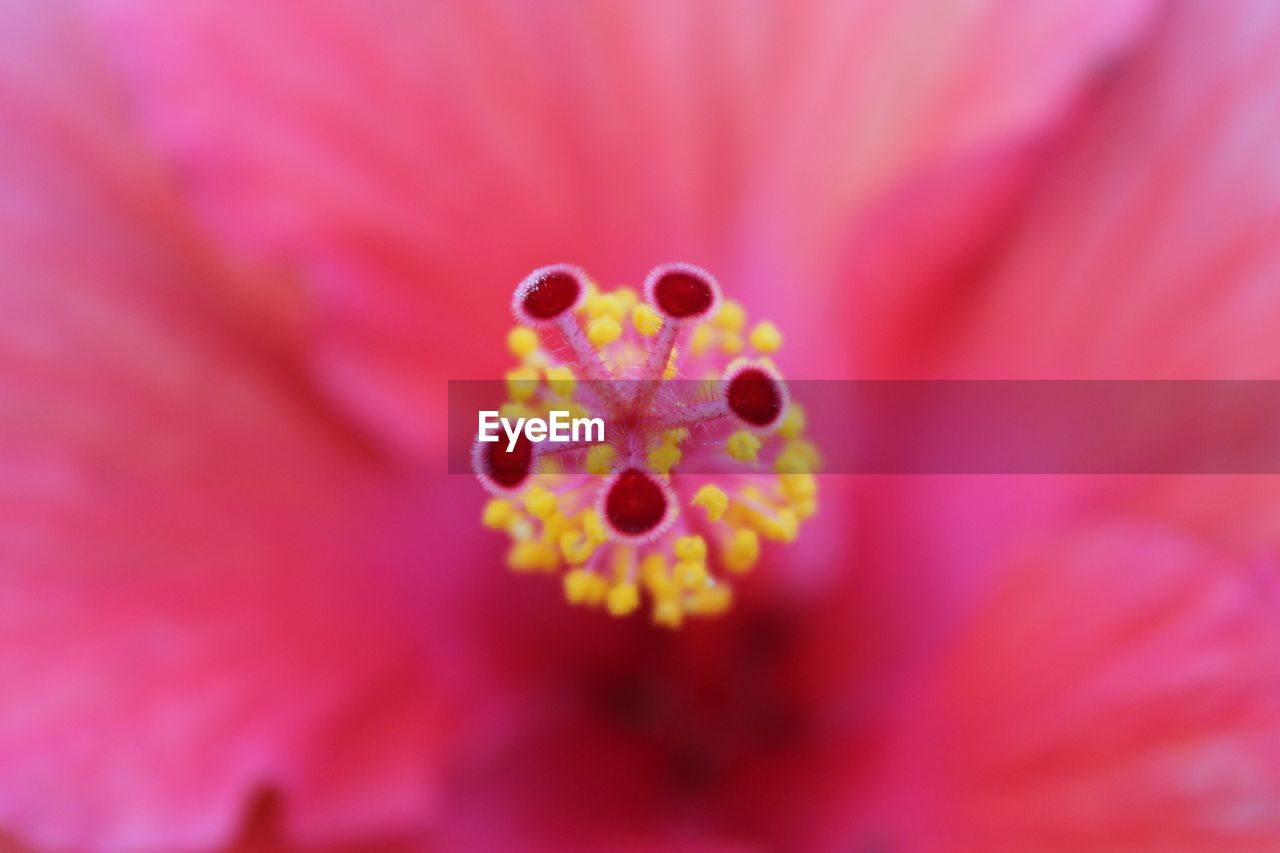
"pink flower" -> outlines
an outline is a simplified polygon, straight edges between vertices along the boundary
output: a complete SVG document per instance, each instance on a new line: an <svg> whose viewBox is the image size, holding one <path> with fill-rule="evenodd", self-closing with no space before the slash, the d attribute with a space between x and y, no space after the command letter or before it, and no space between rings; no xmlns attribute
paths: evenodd
<svg viewBox="0 0 1280 853"><path fill-rule="evenodd" d="M1070 3L522 4L56 1L7 5L0 39L0 595L0 826L25 844L70 849L208 849L231 843L247 822L268 839L423 843L451 849L768 846L789 849L1268 849L1280 843L1274 485L1267 479L1105 481L823 478L821 507L792 546L769 549L730 613L673 635L565 607L557 590L504 573L500 537L479 527L483 495L470 478L442 476L445 379L501 376L511 290L530 269L567 258L608 284L633 283L656 263L683 259L713 271L735 299L776 322L788 342L776 359L790 376L1266 376L1274 359L1275 267L1280 16L1267 1Z"/></svg>

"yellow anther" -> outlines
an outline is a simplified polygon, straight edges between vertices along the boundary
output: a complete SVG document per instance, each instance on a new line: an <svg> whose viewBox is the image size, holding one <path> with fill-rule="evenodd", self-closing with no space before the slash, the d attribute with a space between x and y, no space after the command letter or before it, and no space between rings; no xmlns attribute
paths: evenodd
<svg viewBox="0 0 1280 853"><path fill-rule="evenodd" d="M817 488L816 481L812 475L807 473L785 473L780 475L779 481L782 492L790 501L795 502L810 498L816 494Z"/></svg>
<svg viewBox="0 0 1280 853"><path fill-rule="evenodd" d="M643 336L648 337L655 335L660 331L663 321L661 316L651 307L647 303L636 304L632 311L631 316L633 325L637 332Z"/></svg>
<svg viewBox="0 0 1280 853"><path fill-rule="evenodd" d="M598 318L604 316L608 313L607 308L607 300L610 298L597 292L590 292L584 300L583 307L589 317L593 318Z"/></svg>
<svg viewBox="0 0 1280 853"><path fill-rule="evenodd" d="M708 575L705 563L681 560L675 564L673 571L676 580L680 586L689 589L698 588L706 582Z"/></svg>
<svg viewBox="0 0 1280 853"><path fill-rule="evenodd" d="M746 314L742 304L732 300L724 300L714 322L723 329L734 332L739 331L744 327L746 320Z"/></svg>
<svg viewBox="0 0 1280 853"><path fill-rule="evenodd" d="M741 430L730 435L726 442L726 449L730 456L740 462L753 462L757 461L761 443L760 439L750 431Z"/></svg>
<svg viewBox="0 0 1280 853"><path fill-rule="evenodd" d="M561 397L570 397L574 393L576 382L572 369L567 366L555 366L546 368L545 373L549 386L553 393ZM570 417L577 417L581 415L571 413Z"/></svg>
<svg viewBox="0 0 1280 853"><path fill-rule="evenodd" d="M656 625L671 628L679 628L683 620L683 610L679 602L674 599L663 599L656 602L653 611L653 619Z"/></svg>
<svg viewBox="0 0 1280 853"><path fill-rule="evenodd" d="M583 530L588 539L595 543L602 543L608 539L608 534L599 515L593 510L586 510L581 514L581 519Z"/></svg>
<svg viewBox="0 0 1280 853"><path fill-rule="evenodd" d="M508 552L507 563L510 568L515 571L553 571L559 564L559 556L555 549L543 542L531 540L516 541Z"/></svg>
<svg viewBox="0 0 1280 853"><path fill-rule="evenodd" d="M677 445L686 441L690 437L690 433L688 429L683 427L666 430L662 434L662 442L670 444Z"/></svg>
<svg viewBox="0 0 1280 853"><path fill-rule="evenodd" d="M537 390L538 384L538 372L531 367L520 367L507 372L506 378L508 393L512 400L519 403L527 401L533 397Z"/></svg>
<svg viewBox="0 0 1280 853"><path fill-rule="evenodd" d="M694 328L689 344L691 352L696 356L701 356L707 351L713 340L713 329L709 325L703 324L699 324Z"/></svg>
<svg viewBox="0 0 1280 853"><path fill-rule="evenodd" d="M588 341L595 347L600 348L618 339L623 331L617 320L610 316L603 316L591 322L587 332Z"/></svg>
<svg viewBox="0 0 1280 853"><path fill-rule="evenodd" d="M749 340L753 348L762 353L772 353L779 349L782 343L782 337L777 327L768 321L764 321L757 324L749 334Z"/></svg>
<svg viewBox="0 0 1280 853"><path fill-rule="evenodd" d="M488 501L484 507L482 521L485 526L494 529L505 529L515 517L515 511L510 501L496 498Z"/></svg>
<svg viewBox="0 0 1280 853"><path fill-rule="evenodd" d="M586 455L586 468L589 473L597 475L605 475L611 472L616 453L616 449L611 445L605 444L596 444L589 448Z"/></svg>
<svg viewBox="0 0 1280 853"><path fill-rule="evenodd" d="M741 352L743 348L743 343L740 335L734 332L725 332L721 340L721 349L724 354L729 355L735 355Z"/></svg>
<svg viewBox="0 0 1280 853"><path fill-rule="evenodd" d="M726 544L723 553L723 561L726 567L733 572L742 573L751 569L758 560L760 551L759 537L755 530L747 528L740 528L734 532Z"/></svg>
<svg viewBox="0 0 1280 853"><path fill-rule="evenodd" d="M529 418L538 416L537 412L529 406L519 402L512 403L508 402L500 406L499 413L500 417L513 421L523 418Z"/></svg>
<svg viewBox="0 0 1280 853"><path fill-rule="evenodd" d="M819 470L821 466L821 456L815 445L811 442L801 439L797 439L788 443L788 449L793 449L802 456L808 464L808 471L814 471Z"/></svg>
<svg viewBox="0 0 1280 853"><path fill-rule="evenodd" d="M567 562L571 564L579 564L585 562L595 550L596 543L585 536L580 530L568 530L560 534L559 539L560 550Z"/></svg>
<svg viewBox="0 0 1280 853"><path fill-rule="evenodd" d="M602 299L605 313L609 316L620 321L626 316L628 309L632 306L617 292L604 295Z"/></svg>
<svg viewBox="0 0 1280 853"><path fill-rule="evenodd" d="M782 476L796 476L808 474L811 468L807 455L792 443L786 447L774 460L774 470Z"/></svg>
<svg viewBox="0 0 1280 853"><path fill-rule="evenodd" d="M587 569L580 568L566 572L563 577L563 582L566 599L572 604L596 605L602 602L607 594L608 586L604 578Z"/></svg>
<svg viewBox="0 0 1280 853"><path fill-rule="evenodd" d="M676 446L664 443L650 451L647 456L647 461L650 468L655 474L668 474L674 465L678 464L682 456L681 450Z"/></svg>
<svg viewBox="0 0 1280 853"><path fill-rule="evenodd" d="M787 412L778 428L778 432L783 438L793 439L802 434L806 425L806 419L804 410L799 404L792 402L787 408Z"/></svg>
<svg viewBox="0 0 1280 853"><path fill-rule="evenodd" d="M565 516L556 512L543 519L542 540L553 547L558 546L559 538L562 532L572 529L572 523Z"/></svg>
<svg viewBox="0 0 1280 853"><path fill-rule="evenodd" d="M708 519L713 522L719 521L724 515L729 505L728 495L720 488L712 484L706 484L699 489L692 500L692 505L701 506L705 509Z"/></svg>
<svg viewBox="0 0 1280 853"><path fill-rule="evenodd" d="M669 357L668 362L663 374L664 379L673 379L677 373L677 365L679 353L678 348L673 348Z"/></svg>
<svg viewBox="0 0 1280 853"><path fill-rule="evenodd" d="M531 329L521 326L517 326L510 331L507 338L508 349L514 355L522 359L529 357L538 349L539 341L536 333Z"/></svg>
<svg viewBox="0 0 1280 853"><path fill-rule="evenodd" d="M536 459L534 465L534 473L541 475L550 475L563 473L563 467L561 462L557 456L543 456Z"/></svg>
<svg viewBox="0 0 1280 853"><path fill-rule="evenodd" d="M528 490L524 497L525 506L528 512L535 517L546 521L557 514L557 499L554 493L544 487L535 485Z"/></svg>
<svg viewBox="0 0 1280 853"><path fill-rule="evenodd" d="M678 537L674 544L673 551L678 560L692 562L705 562L707 554L707 545L702 536L696 535Z"/></svg>
<svg viewBox="0 0 1280 853"><path fill-rule="evenodd" d="M591 416L591 412L582 404L575 402L564 402L563 404L557 403L555 408L563 408L569 418L579 418Z"/></svg>
<svg viewBox="0 0 1280 853"><path fill-rule="evenodd" d="M523 513L516 512L506 530L513 540L519 541L532 539L535 532L533 524L530 521Z"/></svg>
<svg viewBox="0 0 1280 853"><path fill-rule="evenodd" d="M617 584L608 591L606 603L610 614L621 617L630 614L639 606L639 592L636 584L627 582Z"/></svg>
<svg viewBox="0 0 1280 853"><path fill-rule="evenodd" d="M694 592L687 606L690 613L707 616L722 614L728 610L732 603L732 591L726 584L717 584L704 587Z"/></svg>
<svg viewBox="0 0 1280 853"><path fill-rule="evenodd" d="M762 535L769 539L790 542L795 540L798 531L799 520L793 509L785 508L778 511L774 517L758 516L757 528Z"/></svg>
<svg viewBox="0 0 1280 853"><path fill-rule="evenodd" d="M612 559L612 571L614 583L630 582L634 576L635 550L630 547L620 547L613 552Z"/></svg>
<svg viewBox="0 0 1280 853"><path fill-rule="evenodd" d="M798 519L802 521L809 518L817 512L817 502L815 498L810 497L795 502L792 506Z"/></svg>

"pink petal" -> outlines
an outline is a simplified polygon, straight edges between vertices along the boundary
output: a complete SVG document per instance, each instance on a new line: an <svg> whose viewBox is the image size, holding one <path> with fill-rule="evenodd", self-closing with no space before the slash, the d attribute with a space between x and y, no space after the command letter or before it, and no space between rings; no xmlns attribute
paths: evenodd
<svg viewBox="0 0 1280 853"><path fill-rule="evenodd" d="M957 640L945 663L930 712L937 737L920 739L914 728L915 753L933 795L935 840L951 849L1274 850L1280 841L1280 626L1274 618L1280 592L1271 574L1228 563L1190 540L1148 528L1104 524L1070 530L1008 564L991 599Z"/></svg>
<svg viewBox="0 0 1280 853"><path fill-rule="evenodd" d="M302 834L339 833L419 819L429 802L437 714L422 652L408 621L426 618L422 610L388 606L399 573L410 574L448 553L417 554L405 537L434 510L389 481L378 459L322 407L298 376L294 307L280 281L228 269L189 224L156 162L123 120L123 98L94 52L92 38L64 3L5 4L0 43L0 599L0 827L38 846L59 849L205 849L229 840L252 792L269 786L283 794L289 827Z"/></svg>
<svg viewBox="0 0 1280 853"><path fill-rule="evenodd" d="M1274 98L1280 82L1280 7L1268 0L1246 0L1231 3L1193 2L1174 4L1149 46L1137 56L1024 218L1019 239L999 268L965 346L972 352L955 368L988 375L1197 378L1272 377L1280 365L1275 329L1280 318L1280 241L1280 181L1275 153L1280 145L1280 115Z"/></svg>
<svg viewBox="0 0 1280 853"><path fill-rule="evenodd" d="M795 338L795 364L817 376L849 340L849 318L828 310L852 224L865 208L922 168L1027 139L1059 119L1092 66L1131 41L1152 4L1146 0L1098 3L943 3L814 2L751 6L664 2L619 5L560 2L530 4L306 3L184 3L99 1L102 17L152 133L180 164L187 186L220 234L300 272L319 305L319 356L326 384L410 450L423 454L438 437L427 413L440 403L444 378L494 374L505 365L498 338L509 321L497 308L525 271L547 262L574 260L608 283L635 282L655 263L680 258L709 266L755 309L773 311ZM982 197L982 182L966 181L951 190L970 200ZM894 249L918 255L920 240Z"/></svg>

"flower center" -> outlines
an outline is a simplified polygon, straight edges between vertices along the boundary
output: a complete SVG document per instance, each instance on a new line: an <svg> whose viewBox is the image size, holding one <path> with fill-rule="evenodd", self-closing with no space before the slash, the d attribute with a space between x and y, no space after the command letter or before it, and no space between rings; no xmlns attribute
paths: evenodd
<svg viewBox="0 0 1280 853"><path fill-rule="evenodd" d="M605 443L532 441L525 433L510 453L503 443L476 443L471 462L484 487L498 496L485 506L484 524L510 534L509 567L518 571L561 573L566 596L573 605L602 606L618 617L635 611L647 596L655 623L674 629L688 617L723 614L732 603L731 576L749 572L761 556L765 540L786 543L795 539L801 523L817 510L816 449L803 438L804 417L770 358L781 344L781 332L765 321L748 330L744 307L725 298L711 273L677 262L654 268L644 280L643 301L629 288L604 293L578 267L564 263L535 270L516 287L511 308L520 324L508 337L508 346L521 365L507 374L506 418L545 421L554 410L604 421ZM678 376L691 382L667 383Z"/></svg>

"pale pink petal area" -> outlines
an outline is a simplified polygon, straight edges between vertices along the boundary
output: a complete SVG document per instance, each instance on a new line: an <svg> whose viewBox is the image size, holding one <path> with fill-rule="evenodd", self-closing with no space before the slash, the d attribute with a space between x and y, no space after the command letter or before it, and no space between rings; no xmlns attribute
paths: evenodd
<svg viewBox="0 0 1280 853"><path fill-rule="evenodd" d="M215 265L205 241L186 221L154 160L122 121L124 98L93 51L93 38L62 3L10 4L0 35L0 491L0 831L47 849L206 849L232 838L253 793L270 787L287 800L284 821L302 837L350 833L421 820L430 808L438 696L429 695L429 662L409 624L430 618L430 601L388 605L398 579L450 558L450 539L406 541L440 507L389 480L378 457L316 402L292 357L296 326L288 301L254 288L279 285Z"/></svg>
<svg viewBox="0 0 1280 853"><path fill-rule="evenodd" d="M1180 534L1137 524L1102 522L1067 528L1005 564L991 597L959 635L941 667L939 686L911 728L909 751L927 781L907 789L926 798L914 806L935 835L926 840L947 850L1258 851L1280 847L1280 624L1274 619L1280 596L1272 571L1226 561L1213 550Z"/></svg>
<svg viewBox="0 0 1280 853"><path fill-rule="evenodd" d="M956 368L972 375L1068 378L1273 378L1280 367L1280 344L1275 333L1280 313L1280 141L1280 6L1268 0L1192 0L1175 4L1059 164L1022 220L1020 233L981 301L974 302L974 332L966 336Z"/></svg>
<svg viewBox="0 0 1280 853"><path fill-rule="evenodd" d="M299 271L319 304L319 365L325 382L401 445L422 456L439 436L427 413L443 398L445 377L494 376L506 361L497 340L510 320L494 309L523 274L544 263L572 260L608 284L636 283L654 263L682 259L709 267L755 310L774 314L794 342L793 361L811 375L836 374L859 317L827 309L858 213L919 170L955 157L966 163L1011 138L1021 143L1062 118L1095 68L1126 48L1144 26L1151 2L815 2L760 4L489 2L477 4L143 2L99 0L100 19L130 80L147 129L180 165L187 188L221 236ZM950 193L981 198L981 180L948 183ZM900 241L894 251L918 254L930 241Z"/></svg>
<svg viewBox="0 0 1280 853"><path fill-rule="evenodd" d="M962 330L936 365L946 375L1039 378L1219 379L1275 378L1280 362L1280 184L1280 6L1266 0L1219 3L1195 0L1170 5L1170 10L1073 141L1025 211L1017 233L986 286L957 317ZM1278 478L1199 477L1121 484L1140 488L1117 499L1134 512L1192 529L1245 560L1273 552L1280 537L1280 516L1270 510L1280 498Z"/></svg>

